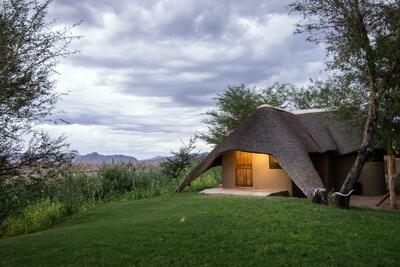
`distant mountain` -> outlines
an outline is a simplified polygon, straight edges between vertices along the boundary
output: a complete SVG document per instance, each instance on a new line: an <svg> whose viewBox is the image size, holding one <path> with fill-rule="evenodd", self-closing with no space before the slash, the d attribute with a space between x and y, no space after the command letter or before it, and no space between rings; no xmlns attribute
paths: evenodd
<svg viewBox="0 0 400 267"><path fill-rule="evenodd" d="M138 160L137 158L131 156L121 155L103 155L96 152L95 152L85 155L76 155L74 161L77 163L90 164L94 164L113 163L159 163L163 161L169 157L162 156L158 156L142 160ZM203 157L207 155L209 153L199 153L201 154L194 153L194 155Z"/></svg>
<svg viewBox="0 0 400 267"><path fill-rule="evenodd" d="M157 156L155 157L142 160L141 160L138 162L145 163L158 163L163 161L168 157L159 156Z"/></svg>
<svg viewBox="0 0 400 267"><path fill-rule="evenodd" d="M157 156L152 158L141 160L138 161L141 163L159 163L171 157L159 156ZM191 154L194 155L196 157L203 157L207 156L208 152L203 152L205 153L195 153Z"/></svg>
<svg viewBox="0 0 400 267"><path fill-rule="evenodd" d="M95 152L85 155L77 155L74 160L77 163L94 164L113 163L136 163L140 161L134 157L130 156L122 155L102 155L96 152Z"/></svg>

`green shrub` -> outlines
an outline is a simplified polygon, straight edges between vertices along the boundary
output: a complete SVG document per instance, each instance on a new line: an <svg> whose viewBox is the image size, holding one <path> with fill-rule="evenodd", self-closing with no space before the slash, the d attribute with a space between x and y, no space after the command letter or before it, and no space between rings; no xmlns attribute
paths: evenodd
<svg viewBox="0 0 400 267"><path fill-rule="evenodd" d="M195 180L192 182L190 186L187 186L185 190L190 191L200 191L209 188L217 187L221 184L222 180L222 174L221 167L215 167L211 169L210 169L201 175Z"/></svg>
<svg viewBox="0 0 400 267"><path fill-rule="evenodd" d="M128 166L117 164L112 164L110 165L102 165L98 171L98 177L101 179L102 183L103 197L106 198L112 197L116 195L121 195L127 192L132 190L133 184L133 174Z"/></svg>
<svg viewBox="0 0 400 267"><path fill-rule="evenodd" d="M133 181L133 186L131 190L123 195L121 199L128 200L139 199L155 197L160 195L164 193L173 191L175 187L173 181L169 177L164 174L158 166L149 165L145 166L140 166L132 170L131 173Z"/></svg>
<svg viewBox="0 0 400 267"><path fill-rule="evenodd" d="M25 233L29 233L37 230L45 228L53 224L58 221L66 215L65 210L61 202L57 201L50 201L48 198L43 200L33 203L24 208L20 215L14 215L10 216L3 221L0 226L0 236L11 236Z"/></svg>
<svg viewBox="0 0 400 267"><path fill-rule="evenodd" d="M45 188L46 186L43 179L33 178L29 179L17 178L1 181L0 182L0 223L7 217L12 215L19 214L30 202L46 197Z"/></svg>
<svg viewBox="0 0 400 267"><path fill-rule="evenodd" d="M156 181L150 181L150 183L143 187L134 187L132 191L130 192L131 194L131 198L134 199L139 199L155 197L161 195L162 189L162 187L160 183Z"/></svg>
<svg viewBox="0 0 400 267"><path fill-rule="evenodd" d="M14 212L18 212L21 210L21 206L26 206L27 201L25 195L26 195L25 188L22 184L16 183L12 183L10 182L6 183L2 182L4 183L0 183L0 222L6 218Z"/></svg>

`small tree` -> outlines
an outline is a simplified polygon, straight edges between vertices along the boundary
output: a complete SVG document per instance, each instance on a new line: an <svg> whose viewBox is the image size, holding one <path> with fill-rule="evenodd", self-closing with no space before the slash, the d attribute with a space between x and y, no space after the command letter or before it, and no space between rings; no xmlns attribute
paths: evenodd
<svg viewBox="0 0 400 267"><path fill-rule="evenodd" d="M286 108L284 107L293 106L298 107L297 103L301 102L300 97L294 99L293 91L295 91L296 87L290 84L282 84L276 83L266 89L252 88L248 88L244 85L236 86L229 86L227 90L215 98L216 102L216 108L205 113L206 117L202 122L207 125L208 131L204 133L198 133L197 136L209 144L215 145L218 144L233 131L252 113L262 104L268 104L272 106Z"/></svg>
<svg viewBox="0 0 400 267"><path fill-rule="evenodd" d="M193 159L197 156L193 152L196 146L195 147L196 138L191 138L187 144L183 143L183 146L177 151L171 151L171 156L161 163L162 172L176 181L177 185L179 185L180 178L183 173L186 169L190 168L193 162Z"/></svg>
<svg viewBox="0 0 400 267"><path fill-rule="evenodd" d="M202 122L208 126L208 133L198 133L197 136L210 144L214 145L220 143L222 139L229 135L232 131L238 127L240 123L244 120L262 104L263 104L263 98L261 92L255 88L247 88L243 85L238 86L229 86L227 90L215 98L216 102L216 108L205 113L206 117Z"/></svg>

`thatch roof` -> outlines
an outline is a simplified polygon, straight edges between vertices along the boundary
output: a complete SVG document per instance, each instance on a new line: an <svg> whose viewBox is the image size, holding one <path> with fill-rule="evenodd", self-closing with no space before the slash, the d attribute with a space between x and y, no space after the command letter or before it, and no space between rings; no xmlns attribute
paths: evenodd
<svg viewBox="0 0 400 267"><path fill-rule="evenodd" d="M248 152L268 154L273 155L279 162L282 167L306 196L311 197L314 189L324 187L322 182L313 165L308 153L323 153L329 151L335 151L340 154L346 154L357 150L358 144L358 133L347 127L342 123L332 121L332 112L304 112L297 114L268 106L261 106L251 115L230 135L226 138L209 153L201 163L197 165L178 187L176 191L180 191L203 172L216 165L220 165L220 158L224 152L238 150Z"/></svg>

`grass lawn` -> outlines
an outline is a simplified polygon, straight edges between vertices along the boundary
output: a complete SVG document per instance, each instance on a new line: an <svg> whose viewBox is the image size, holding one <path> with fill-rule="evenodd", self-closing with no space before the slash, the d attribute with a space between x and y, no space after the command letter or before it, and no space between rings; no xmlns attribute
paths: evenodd
<svg viewBox="0 0 400 267"><path fill-rule="evenodd" d="M85 265L102 266L115 265L188 266L203 265L201 266L288 265L306 266L311 265L336 266L362 265L375 266L400 266L400 213L360 209L341 210L312 204L307 199L283 198L256 198L217 196L204 196L194 193L183 193L162 196L158 198L100 205L70 219L45 231L0 240L0 265L8 266L23 265L35 266Z"/></svg>

